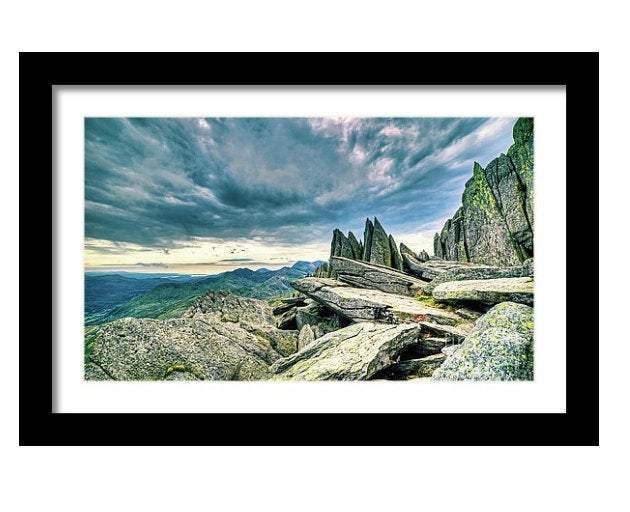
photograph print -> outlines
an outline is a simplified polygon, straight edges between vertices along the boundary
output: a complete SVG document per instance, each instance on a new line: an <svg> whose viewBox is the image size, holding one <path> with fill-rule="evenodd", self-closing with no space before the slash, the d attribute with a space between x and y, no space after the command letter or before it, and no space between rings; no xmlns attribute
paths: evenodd
<svg viewBox="0 0 630 512"><path fill-rule="evenodd" d="M312 381L327 380L534 381L534 118L85 118L84 379L90 381Z"/></svg>

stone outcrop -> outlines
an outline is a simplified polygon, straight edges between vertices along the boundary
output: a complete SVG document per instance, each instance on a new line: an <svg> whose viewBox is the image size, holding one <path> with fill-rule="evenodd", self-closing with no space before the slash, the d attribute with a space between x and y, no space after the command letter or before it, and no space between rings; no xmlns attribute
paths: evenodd
<svg viewBox="0 0 630 512"><path fill-rule="evenodd" d="M312 342L303 349L289 357L278 360L272 366L270 370L276 374L273 378L279 380L368 380L381 370L395 362L399 354L407 347L417 342L420 334L420 328L413 324L388 325L365 322L354 324L326 335Z"/></svg>
<svg viewBox="0 0 630 512"><path fill-rule="evenodd" d="M516 278L473 280L456 281L443 283L436 286L432 293L433 298L437 301L451 303L474 302L489 305L509 301L532 305L534 300L534 279L527 277Z"/></svg>
<svg viewBox="0 0 630 512"><path fill-rule="evenodd" d="M474 328L461 345L445 351L447 356L446 360L433 374L433 379L444 380L533 380L533 344L534 322L533 309L525 305L508 302L496 305L477 321Z"/></svg>
<svg viewBox="0 0 630 512"><path fill-rule="evenodd" d="M473 167L473 177L466 183L461 206L445 224L441 232L434 235L434 254L436 258L501 266L513 266L519 264L534 254L533 239L534 220L533 215L533 118L519 118L513 129L514 144L503 154L488 164L484 170L477 162Z"/></svg>
<svg viewBox="0 0 630 512"><path fill-rule="evenodd" d="M91 333L85 368L85 379L101 378L105 375L114 380L256 380L267 379L270 375L269 367L274 361L297 351L297 332L277 329L274 324L271 307L263 301L243 298L219 292L212 292L199 299L179 318L164 320L125 318L103 325Z"/></svg>
<svg viewBox="0 0 630 512"><path fill-rule="evenodd" d="M419 293L423 293L428 284L418 279L402 272L396 271L390 268L359 261L338 257L332 257L330 261L330 267L337 279L350 285L362 288L369 288L378 290L389 293L413 296Z"/></svg>
<svg viewBox="0 0 630 512"><path fill-rule="evenodd" d="M418 255L418 260L421 262L425 262L429 261L430 257L428 253L423 248Z"/></svg>
<svg viewBox="0 0 630 512"><path fill-rule="evenodd" d="M413 298L406 296L382 292L378 290L358 288L349 286L337 280L330 279L304 278L293 282L292 286L297 290L344 317L354 322L369 321L384 323L401 323L426 321L449 325L454 325L460 322L461 318L453 312L444 309L428 306Z"/></svg>

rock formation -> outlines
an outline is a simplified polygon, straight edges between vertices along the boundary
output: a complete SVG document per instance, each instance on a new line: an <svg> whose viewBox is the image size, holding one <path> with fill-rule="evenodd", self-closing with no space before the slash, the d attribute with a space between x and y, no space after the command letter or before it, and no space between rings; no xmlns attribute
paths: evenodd
<svg viewBox="0 0 630 512"><path fill-rule="evenodd" d="M388 267L403 271L404 263L393 236L387 234L375 216L374 221L366 219L363 241L359 242L351 230L346 237L339 229L334 229L331 244L330 257L341 257ZM318 277L335 277L330 269L326 276L320 271Z"/></svg>
<svg viewBox="0 0 630 512"><path fill-rule="evenodd" d="M90 334L89 345L86 356L86 378L98 378L104 374L115 380L257 380L269 378L270 374L269 367L273 362L296 351L297 347L297 332L277 329L274 325L271 307L262 301L238 297L220 292L211 292L195 302L180 318L164 320L125 318L105 324Z"/></svg>
<svg viewBox="0 0 630 512"><path fill-rule="evenodd" d="M436 233L434 239L434 254L436 258L466 262L472 262L503 266L517 265L534 255L533 240L533 118L519 118L513 129L514 144L503 154L489 163L484 170L477 162L473 167L473 176L466 184L462 199L462 205L446 223L440 233Z"/></svg>

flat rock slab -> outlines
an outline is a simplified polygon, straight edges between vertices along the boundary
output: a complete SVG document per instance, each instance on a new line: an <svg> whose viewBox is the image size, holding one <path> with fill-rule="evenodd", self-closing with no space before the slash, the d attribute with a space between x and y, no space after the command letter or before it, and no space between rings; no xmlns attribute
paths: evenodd
<svg viewBox="0 0 630 512"><path fill-rule="evenodd" d="M400 352L410 345L417 343L421 328L413 324L388 325L363 322L352 325L328 334L312 342L299 352L275 362L271 367L275 380L367 380L384 368L393 364Z"/></svg>
<svg viewBox="0 0 630 512"><path fill-rule="evenodd" d="M405 253L403 257L406 269L415 276L426 281L437 279L441 276L449 273L458 271L467 272L471 272L475 270L488 269L494 268L486 265L472 263L442 260L431 260L423 262L413 256Z"/></svg>
<svg viewBox="0 0 630 512"><path fill-rule="evenodd" d="M453 325L461 322L461 317L449 311L428 306L408 296L387 293L377 290L358 288L349 286L337 280L317 278L305 278L292 282L292 287L354 322L373 321L385 323L399 323L429 321L442 324Z"/></svg>
<svg viewBox="0 0 630 512"><path fill-rule="evenodd" d="M508 301L530 305L534 304L534 279L529 277L516 278L473 280L467 280L442 283L435 287L432 294L433 298L438 301L450 303L471 302L477 302L490 305Z"/></svg>
<svg viewBox="0 0 630 512"><path fill-rule="evenodd" d="M330 267L333 274L337 279L356 287L380 290L384 292L410 296L414 296L419 293L425 293L426 282L397 270L379 265L349 259L340 257L331 257L330 262Z"/></svg>

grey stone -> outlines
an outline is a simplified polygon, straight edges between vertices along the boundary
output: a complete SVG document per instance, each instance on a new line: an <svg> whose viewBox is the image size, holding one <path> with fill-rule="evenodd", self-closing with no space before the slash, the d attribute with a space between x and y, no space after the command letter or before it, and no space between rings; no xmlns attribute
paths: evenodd
<svg viewBox="0 0 630 512"><path fill-rule="evenodd" d="M507 301L515 302L532 305L534 301L534 279L527 277L517 278L455 281L440 284L434 288L432 295L435 300L440 302L455 303L477 302L482 304L491 305Z"/></svg>
<svg viewBox="0 0 630 512"><path fill-rule="evenodd" d="M364 237L363 260L369 262L371 257L371 253L372 239L374 227L372 221L368 218L366 221L364 232Z"/></svg>
<svg viewBox="0 0 630 512"><path fill-rule="evenodd" d="M362 251L358 241L352 231L350 231L347 238L351 248L352 252L352 259L359 260L362 258Z"/></svg>
<svg viewBox="0 0 630 512"><path fill-rule="evenodd" d="M369 263L374 263L390 267L392 266L392 262L389 238L385 231L376 217L374 219L374 225L372 235Z"/></svg>
<svg viewBox="0 0 630 512"><path fill-rule="evenodd" d="M330 265L338 279L353 286L374 289L389 293L393 293L412 296L422 292L430 293L426 283L414 277L387 267L347 259L338 257L333 257L330 261Z"/></svg>
<svg viewBox="0 0 630 512"><path fill-rule="evenodd" d="M389 380L405 380L415 378L431 377L444 361L447 356L442 353L436 354L416 359L412 359L401 361L390 366L381 371L374 379L381 378Z"/></svg>
<svg viewBox="0 0 630 512"><path fill-rule="evenodd" d="M437 259L468 261L500 266L515 266L533 255L533 120L529 118L520 118L513 128L514 144L503 154L490 162L484 170L477 162L473 167L473 177L466 183L461 206L434 237L434 254Z"/></svg>
<svg viewBox="0 0 630 512"><path fill-rule="evenodd" d="M315 340L315 336L313 331L309 324L305 324L301 329L299 333L297 347L298 351L301 350Z"/></svg>
<svg viewBox="0 0 630 512"><path fill-rule="evenodd" d="M86 379L99 378L104 374L115 380L161 380L165 379L242 380L261 380L270 377L269 367L275 360L295 352L297 348L297 332L279 330L274 327L271 307L263 301L242 298L219 292L212 292L196 300L181 318L164 320L125 318L98 327L90 333L92 341L85 372Z"/></svg>
<svg viewBox="0 0 630 512"><path fill-rule="evenodd" d="M420 329L414 324L387 325L366 322L352 325L325 335L291 356L275 361L270 370L276 374L273 378L279 380L367 380L385 367L394 363L399 353L418 340Z"/></svg>
<svg viewBox="0 0 630 512"><path fill-rule="evenodd" d="M511 303L503 303L494 307L477 321L473 330L459 347L451 352L440 368L433 374L433 378L440 380L532 380L534 371L533 352L534 317L532 308L521 304Z"/></svg>
<svg viewBox="0 0 630 512"><path fill-rule="evenodd" d="M391 258L391 267L398 270L403 270L402 259L397 247L396 243L391 233L388 238L389 242Z"/></svg>
<svg viewBox="0 0 630 512"><path fill-rule="evenodd" d="M460 318L450 311L428 306L419 301L407 296L382 292L377 290L352 287L334 279L304 278L292 282L292 286L297 290L352 321L371 321L385 323L394 323L421 322L426 321L450 325L454 325L460 322Z"/></svg>

